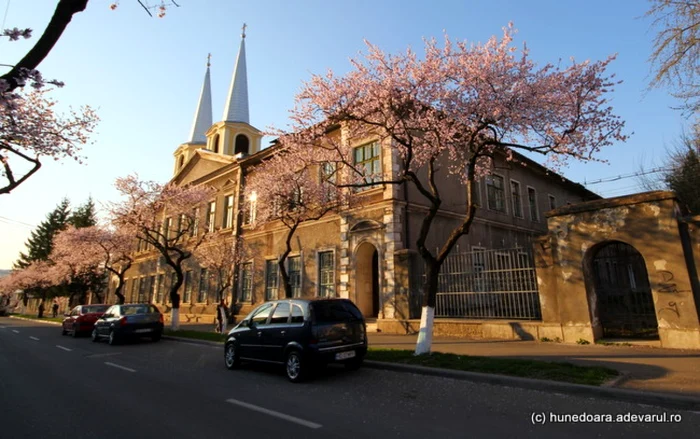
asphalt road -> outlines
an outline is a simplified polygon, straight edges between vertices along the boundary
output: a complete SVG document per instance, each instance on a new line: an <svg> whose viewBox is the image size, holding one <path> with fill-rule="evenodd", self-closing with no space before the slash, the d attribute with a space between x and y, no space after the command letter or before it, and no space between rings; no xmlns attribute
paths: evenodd
<svg viewBox="0 0 700 439"><path fill-rule="evenodd" d="M700 413L673 411L653 407L481 384L451 379L369 369L349 373L339 367L331 367L318 378L304 384L291 384L277 368L245 367L234 372L224 368L222 348L163 340L156 343L145 341L116 346L61 336L60 327L0 317L0 438L130 438L155 437L182 438L278 437L305 438L424 438L503 437L572 438L609 437L621 438L694 437L700 424ZM651 414L681 421L668 423L630 421L629 415ZM591 422L594 415L629 416L622 422ZM565 415L583 415L588 422L552 422Z"/></svg>

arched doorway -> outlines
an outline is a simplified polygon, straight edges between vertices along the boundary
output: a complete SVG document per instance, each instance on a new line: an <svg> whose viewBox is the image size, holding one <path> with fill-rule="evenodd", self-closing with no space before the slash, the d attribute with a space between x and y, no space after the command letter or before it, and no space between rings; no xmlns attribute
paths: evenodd
<svg viewBox="0 0 700 439"><path fill-rule="evenodd" d="M597 302L598 315L603 331L603 336L611 338L658 338L658 324L652 295L645 263L641 254L631 245L617 241L602 244L595 252L591 262L594 286Z"/></svg>
<svg viewBox="0 0 700 439"><path fill-rule="evenodd" d="M356 304L365 317L378 317L380 307L379 298L379 257L377 249L371 244L367 242L360 244L356 252L355 277L356 281L355 288L355 300Z"/></svg>

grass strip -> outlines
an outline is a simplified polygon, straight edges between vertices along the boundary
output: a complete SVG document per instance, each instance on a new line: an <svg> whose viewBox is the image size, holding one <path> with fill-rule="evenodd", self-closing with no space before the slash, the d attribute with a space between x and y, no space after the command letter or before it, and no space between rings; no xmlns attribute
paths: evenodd
<svg viewBox="0 0 700 439"><path fill-rule="evenodd" d="M503 375L598 386L618 376L619 372L613 369L597 366L582 366L561 362L554 362L520 359L510 359L461 355L433 352L428 355L414 356L412 350L405 350L370 348L367 355L366 359L376 361L387 362L464 371Z"/></svg>

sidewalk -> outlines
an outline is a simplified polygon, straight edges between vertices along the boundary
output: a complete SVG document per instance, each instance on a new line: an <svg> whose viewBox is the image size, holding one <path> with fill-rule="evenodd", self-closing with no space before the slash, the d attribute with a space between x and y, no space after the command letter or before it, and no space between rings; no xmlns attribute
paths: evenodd
<svg viewBox="0 0 700 439"><path fill-rule="evenodd" d="M575 345L561 343L529 341L475 340L456 338L437 337L433 339L432 351L465 355L508 358L517 358L561 362L590 366L606 366L620 371L626 376L614 386L618 388L696 397L700 397L700 350L683 350L638 346ZM396 335L368 332L369 346L374 348L415 349L417 335ZM207 331L213 331L212 325L190 324L181 324L180 329Z"/></svg>

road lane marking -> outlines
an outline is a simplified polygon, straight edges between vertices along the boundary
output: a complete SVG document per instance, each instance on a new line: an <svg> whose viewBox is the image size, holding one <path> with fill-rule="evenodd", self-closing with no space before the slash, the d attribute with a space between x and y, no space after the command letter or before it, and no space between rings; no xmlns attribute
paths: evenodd
<svg viewBox="0 0 700 439"><path fill-rule="evenodd" d="M233 399L227 399L226 402L256 411L301 425L314 429L322 428L322 425L309 421L289 415L244 402Z"/></svg>
<svg viewBox="0 0 700 439"><path fill-rule="evenodd" d="M105 362L104 364L117 368L127 371L132 372L132 373L137 371L136 370L129 368L113 363L109 362Z"/></svg>
<svg viewBox="0 0 700 439"><path fill-rule="evenodd" d="M58 345L55 346L58 348L69 352L73 350L69 348L68 348Z"/></svg>
<svg viewBox="0 0 700 439"><path fill-rule="evenodd" d="M13 330L11 331L17 334L18 334L21 332L17 330Z"/></svg>
<svg viewBox="0 0 700 439"><path fill-rule="evenodd" d="M39 341L39 338L32 336L29 337L29 338L36 341Z"/></svg>
<svg viewBox="0 0 700 439"><path fill-rule="evenodd" d="M0 326L0 329L6 329L6 327L4 326Z"/></svg>
<svg viewBox="0 0 700 439"><path fill-rule="evenodd" d="M117 352L115 353L110 353L96 354L92 354L85 357L87 358L97 358L110 356L119 355L121 354L121 352Z"/></svg>

